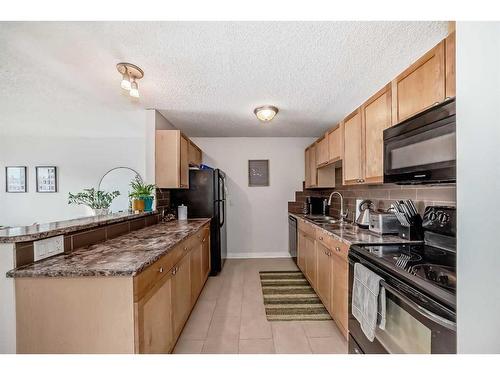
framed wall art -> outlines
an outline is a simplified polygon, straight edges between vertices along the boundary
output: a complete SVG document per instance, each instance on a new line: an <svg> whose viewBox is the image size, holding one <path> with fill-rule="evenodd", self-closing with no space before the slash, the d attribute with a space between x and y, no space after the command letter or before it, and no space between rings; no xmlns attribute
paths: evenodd
<svg viewBox="0 0 500 375"><path fill-rule="evenodd" d="M54 166L36 166L36 191L40 193L53 193L57 192L57 168Z"/></svg>
<svg viewBox="0 0 500 375"><path fill-rule="evenodd" d="M6 192L11 193L23 193L27 192L27 167L23 166L6 166Z"/></svg>
<svg viewBox="0 0 500 375"><path fill-rule="evenodd" d="M249 160L248 165L249 187L269 186L269 160Z"/></svg>

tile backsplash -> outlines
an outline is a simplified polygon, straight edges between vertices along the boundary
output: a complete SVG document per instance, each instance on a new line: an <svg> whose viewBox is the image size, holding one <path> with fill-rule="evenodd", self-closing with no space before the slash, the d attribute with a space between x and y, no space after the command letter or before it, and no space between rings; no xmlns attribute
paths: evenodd
<svg viewBox="0 0 500 375"><path fill-rule="evenodd" d="M410 199L414 201L419 212L423 213L425 206L435 205L456 206L456 184L422 185L398 185L394 184L372 185L342 185L342 168L337 168L335 177L336 183L336 187L332 189L305 189L295 194L295 201L288 203L289 212L296 213L301 213L307 196L322 197L327 198L332 191L338 191L344 196L344 209L349 208L349 215L348 219L352 220L355 209L355 203L356 199L370 199L376 209L383 210L387 209L393 201ZM334 196L330 210L330 215L338 216L340 212L340 200Z"/></svg>

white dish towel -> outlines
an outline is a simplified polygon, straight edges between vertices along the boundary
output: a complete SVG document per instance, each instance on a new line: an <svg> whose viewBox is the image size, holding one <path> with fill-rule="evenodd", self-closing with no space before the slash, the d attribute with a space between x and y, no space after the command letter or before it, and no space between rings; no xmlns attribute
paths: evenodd
<svg viewBox="0 0 500 375"><path fill-rule="evenodd" d="M385 304L385 289L380 285L380 281L384 279L360 263L354 263L354 274L352 300L352 314L359 322L362 330L370 342L374 341L376 327L378 322L381 329L385 329L386 302Z"/></svg>

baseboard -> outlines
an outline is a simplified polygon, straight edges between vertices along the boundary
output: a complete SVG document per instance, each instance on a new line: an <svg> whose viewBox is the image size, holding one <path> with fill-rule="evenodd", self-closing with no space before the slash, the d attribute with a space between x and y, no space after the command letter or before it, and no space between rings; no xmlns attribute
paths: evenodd
<svg viewBox="0 0 500 375"><path fill-rule="evenodd" d="M284 251L286 252L250 252L232 253L228 253L227 255L227 259L238 259L261 258L291 258L291 257L288 251Z"/></svg>

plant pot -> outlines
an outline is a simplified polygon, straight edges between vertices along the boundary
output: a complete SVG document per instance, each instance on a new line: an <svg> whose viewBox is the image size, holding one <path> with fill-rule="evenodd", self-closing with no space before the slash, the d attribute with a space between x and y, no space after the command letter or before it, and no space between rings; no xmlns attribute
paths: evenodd
<svg viewBox="0 0 500 375"><path fill-rule="evenodd" d="M132 202L132 211L135 212L143 212L145 207L145 201L142 199L133 199Z"/></svg>
<svg viewBox="0 0 500 375"><path fill-rule="evenodd" d="M152 209L154 198L153 196L147 196L149 197L144 197L140 198L144 201L144 211L147 212L151 212L152 210Z"/></svg>
<svg viewBox="0 0 500 375"><path fill-rule="evenodd" d="M93 209L94 216L108 215L109 213L109 208L102 208L98 209Z"/></svg>

